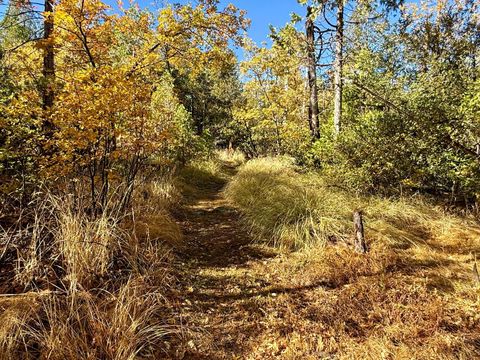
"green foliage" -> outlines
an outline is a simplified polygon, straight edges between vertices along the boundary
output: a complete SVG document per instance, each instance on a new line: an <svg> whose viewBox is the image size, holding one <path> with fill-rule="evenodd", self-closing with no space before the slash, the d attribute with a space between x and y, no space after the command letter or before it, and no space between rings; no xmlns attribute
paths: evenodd
<svg viewBox="0 0 480 360"><path fill-rule="evenodd" d="M164 75L159 81L152 96L151 103L151 113L152 121L162 127L159 131L163 133L166 140L161 147L158 147L155 151L157 157L161 157L163 161L176 163L179 162L184 164L190 159L204 152L204 141L194 134L191 115L180 102L175 92L174 81L170 75Z"/></svg>
<svg viewBox="0 0 480 360"><path fill-rule="evenodd" d="M304 67L302 57L303 36L290 24L278 31L272 29L271 37L275 42L270 49L257 47L251 44L246 46L249 51L247 59L240 65L245 79L242 96L238 101L233 113L233 121L228 125L235 143L239 143L240 147L251 157L269 154L288 154L301 155L307 148L310 139L308 125L304 120L307 112L305 105L306 91L303 75Z"/></svg>
<svg viewBox="0 0 480 360"><path fill-rule="evenodd" d="M351 26L348 30L352 37L347 49L349 56L345 66L345 72L343 133L335 137L331 134L329 122L322 125L322 138L311 147L306 158L309 163L317 165L338 184L346 188L366 192L397 193L410 190L430 193L448 198L453 201L460 200L470 202L476 198L480 184L477 149L479 136L478 89L478 66L473 60L478 54L477 42L473 34L479 25L471 4L451 4L445 7L411 7L403 10L401 23L396 23L386 19L369 25ZM443 32L449 36L439 35Z"/></svg>

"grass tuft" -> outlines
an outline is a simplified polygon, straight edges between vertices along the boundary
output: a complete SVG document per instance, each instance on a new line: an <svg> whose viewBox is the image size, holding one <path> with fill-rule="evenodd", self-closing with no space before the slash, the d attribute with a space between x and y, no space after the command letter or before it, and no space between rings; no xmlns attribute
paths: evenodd
<svg viewBox="0 0 480 360"><path fill-rule="evenodd" d="M135 193L131 211L123 216L109 214L107 210L94 216L88 212L88 207L74 205L70 197L46 195L36 211L32 225L22 232L2 234L6 237L23 235L26 249L18 252L14 282L19 283L10 294L0 296L0 359L85 359L130 360L141 358L158 358L164 356L168 350L164 345L165 338L179 331L170 302L164 294L169 291L172 280L169 268L171 249L182 246L182 232L169 213L169 209L180 195L171 183L157 179ZM18 239L12 237L7 243L17 247ZM145 198L141 190L149 191Z"/></svg>
<svg viewBox="0 0 480 360"><path fill-rule="evenodd" d="M339 193L334 193L323 187L315 186L308 176L303 177L297 173L295 167L290 159L284 158L278 159L264 158L251 161L242 166L237 174L229 184L225 191L226 197L243 212L246 221L256 238L265 240L276 246L290 248L299 248L311 245L325 244L331 237L342 237L351 226L349 218L350 214L350 205L347 198Z"/></svg>

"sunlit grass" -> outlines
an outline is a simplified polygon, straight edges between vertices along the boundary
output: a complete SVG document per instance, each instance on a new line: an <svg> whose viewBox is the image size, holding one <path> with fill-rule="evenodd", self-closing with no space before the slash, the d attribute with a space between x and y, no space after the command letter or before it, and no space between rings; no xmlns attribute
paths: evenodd
<svg viewBox="0 0 480 360"><path fill-rule="evenodd" d="M87 211L88 207L72 203L71 198L58 195L46 195L37 209L31 237L31 249L19 256L16 269L15 286L26 289L0 298L0 359L30 359L37 358L60 359L100 359L131 360L143 357L156 357L165 351L161 343L168 335L179 332L179 327L169 320L169 299L163 295L171 285L169 270L171 259L171 249L183 247L181 230L168 211L179 199L179 192L172 183L158 178L138 189L134 196L131 210L122 216L115 213L111 214L108 209L94 216Z"/></svg>

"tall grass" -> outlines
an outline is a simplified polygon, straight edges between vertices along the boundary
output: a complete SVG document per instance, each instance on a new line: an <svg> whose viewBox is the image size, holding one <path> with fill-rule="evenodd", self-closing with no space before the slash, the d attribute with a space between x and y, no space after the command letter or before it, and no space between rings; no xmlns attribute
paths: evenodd
<svg viewBox="0 0 480 360"><path fill-rule="evenodd" d="M119 240L119 235L117 229L116 221L108 217L105 213L101 214L98 218L90 219L84 214L76 213L67 207L58 212L58 227L56 231L54 240L58 245L58 251L63 261L65 273L67 274L71 289L76 288L78 284L85 289L89 289L95 282L95 278L105 276L107 272L111 259Z"/></svg>
<svg viewBox="0 0 480 360"><path fill-rule="evenodd" d="M230 150L227 149L223 150L217 150L215 153L216 158L220 161L230 166L232 166L236 167L241 165L245 163L246 159L244 153L238 150Z"/></svg>
<svg viewBox="0 0 480 360"><path fill-rule="evenodd" d="M242 211L246 221L255 236L259 239L263 239L278 246L298 248L303 246L325 242L332 236L343 236L351 225L348 219L350 208L348 201L343 195L329 191L325 188L309 183L309 179L298 174L292 162L288 159L263 158L251 161L242 166L237 174L229 184L225 191L226 197Z"/></svg>
<svg viewBox="0 0 480 360"><path fill-rule="evenodd" d="M473 218L455 216L447 213L440 207L429 204L423 199L419 197L392 199L377 197L363 197L347 193L328 183L318 173L302 173L289 158L264 158L251 161L242 166L225 190L226 197L243 213L245 221L257 239L270 243L276 246L297 249L312 246L324 245L328 242L348 241L352 236L352 212L359 208L365 213L366 229L370 239L378 239L398 247L422 244L433 238L447 240L455 232L471 237L479 234L480 229Z"/></svg>
<svg viewBox="0 0 480 360"><path fill-rule="evenodd" d="M142 357L158 358L162 353L162 340L168 335L178 331L177 327L171 325L168 300L163 295L170 285L168 262L171 247L182 245L182 235L178 226L169 214L169 209L179 196L173 184L157 179L135 192L132 210L120 217L117 213L111 214L106 210L94 216L88 212L88 207L72 203L69 197L47 195L42 198L33 223L26 232L29 244L26 251L21 251L15 261L17 272L14 281L20 284L13 288L25 290L0 297L0 359L107 359L124 360ZM15 239L7 243L15 245Z"/></svg>
<svg viewBox="0 0 480 360"><path fill-rule="evenodd" d="M280 247L302 251L280 252L282 258L253 265L267 279L273 279L292 291L277 295L273 298L257 300L268 323L263 337L265 343L255 344L257 358L311 359L322 358L356 359L479 359L480 316L478 316L479 288L472 271L474 254L480 252L480 225L474 217L449 213L441 206L419 196L414 196L395 199L375 196L360 196L343 191L323 178L322 174L303 172L288 159L265 158L251 161L242 166L225 191L227 197L242 213L246 224L258 240ZM353 235L352 213L356 208L364 211L365 232L369 247L368 255L355 253L348 242ZM279 349L272 357L271 349Z"/></svg>
<svg viewBox="0 0 480 360"><path fill-rule="evenodd" d="M165 302L158 291L150 291L148 286L136 278L128 281L115 292L96 295L89 292L78 291L60 296L52 294L29 294L28 303L25 298L1 301L0 306L5 310L0 316L2 323L0 327L0 359L31 358L64 359L112 359L125 360L136 359L138 355L154 354L151 346L155 345L155 351L161 350L158 342L169 334L175 331L175 328L165 325L161 316L165 314L163 310Z"/></svg>

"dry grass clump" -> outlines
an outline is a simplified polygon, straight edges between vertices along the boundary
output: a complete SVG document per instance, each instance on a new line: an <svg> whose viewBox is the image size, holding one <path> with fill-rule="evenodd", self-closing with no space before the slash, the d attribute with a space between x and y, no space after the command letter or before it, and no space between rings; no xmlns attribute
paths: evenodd
<svg viewBox="0 0 480 360"><path fill-rule="evenodd" d="M329 242L348 241L352 235L352 214L355 209L362 209L365 215L365 225L368 238L378 240L397 248L407 248L424 244L433 239L440 240L445 247L449 240L461 237L469 244L472 251L475 247L474 243L480 234L480 227L475 219L449 214L440 207L431 205L420 197L393 199L374 197L362 197L346 193L331 185L325 183L320 175L315 173L301 174L289 159L281 158L264 158L251 161L242 166L237 174L226 188L225 195L243 213L247 224L257 238L277 246L297 249Z"/></svg>
<svg viewBox="0 0 480 360"><path fill-rule="evenodd" d="M170 175L166 175L164 176L156 177L147 181L143 182L136 187L133 198L134 205L141 208L144 211L154 213L160 210L168 210L176 207L181 202L181 194L174 178Z"/></svg>
<svg viewBox="0 0 480 360"><path fill-rule="evenodd" d="M95 282L95 279L103 277L106 275L111 258L115 251L119 240L119 235L117 229L116 221L103 213L98 218L90 219L84 214L80 213L76 213L67 207L65 207L59 211L58 218L58 227L56 231L54 240L58 246L59 257L61 255L64 270L67 275L71 288L75 288L79 285L86 289L90 288Z"/></svg>
<svg viewBox="0 0 480 360"><path fill-rule="evenodd" d="M179 226L168 213L164 212L158 214L142 216L132 224L133 234L139 241L139 245L146 245L149 243L159 244L161 242L173 248L178 248L183 246L183 237Z"/></svg>
<svg viewBox="0 0 480 360"><path fill-rule="evenodd" d="M176 211L181 199L181 194L174 178L170 175L156 177L138 186L134 194L131 213L123 219L120 225L124 234L125 242L122 246L122 251L126 256L130 267L141 273L153 271L158 264L168 260L172 250L184 247L183 235L179 226L170 212Z"/></svg>
<svg viewBox="0 0 480 360"><path fill-rule="evenodd" d="M0 359L20 358L25 359L135 359L141 357L159 358L166 350L163 342L168 335L177 331L171 305L165 296L173 279L169 274L168 266L170 250L173 246L181 246L182 238L181 231L168 212L167 203L174 197L175 189L157 184L149 184L150 196L142 203L135 205L131 212L123 216L109 214L108 209L98 214L89 214L86 207L75 205L67 198L48 196L44 198L42 207L51 211L39 211L33 226L23 233L28 240L27 251L19 252L22 256L14 260L17 268L16 282L22 283L15 288L17 292L0 299ZM37 224L48 223L48 229ZM8 244L16 245L13 238ZM141 213L137 221L135 213Z"/></svg>
<svg viewBox="0 0 480 360"><path fill-rule="evenodd" d="M154 179L138 187L134 199L134 206L132 210L132 214L123 222L122 227L128 234L129 240L132 246L153 250L152 247L166 249L179 248L183 246L183 237L180 228L176 222L172 217L170 212L175 210L178 205L181 201L181 195L178 187L172 177L168 176Z"/></svg>
<svg viewBox="0 0 480 360"><path fill-rule="evenodd" d="M38 312L39 304L35 295L30 294L22 297L6 298L0 299L0 359L3 360L21 358L28 358L25 353L25 344L30 336L30 332L27 326Z"/></svg>
<svg viewBox="0 0 480 360"><path fill-rule="evenodd" d="M256 237L267 241L277 246L291 248L299 248L309 245L324 243L332 237L343 237L347 230L351 227L349 218L350 214L349 199L339 193L335 193L324 187L311 186L309 178L300 176L289 158L264 158L251 161L242 166L237 174L229 184L225 191L226 197L243 212L247 223Z"/></svg>
<svg viewBox="0 0 480 360"><path fill-rule="evenodd" d="M152 286L139 278L129 280L114 293L94 294L90 292L80 291L62 295L51 293L38 293L36 297L30 293L25 298L31 297L27 304L22 297L6 306L7 311L1 315L0 336L3 358L0 354L0 359L25 358L71 359L135 359L139 356L158 356L162 350L161 341L168 335L176 331L174 327L167 325L162 318L166 313L166 302L158 290L152 290Z"/></svg>

